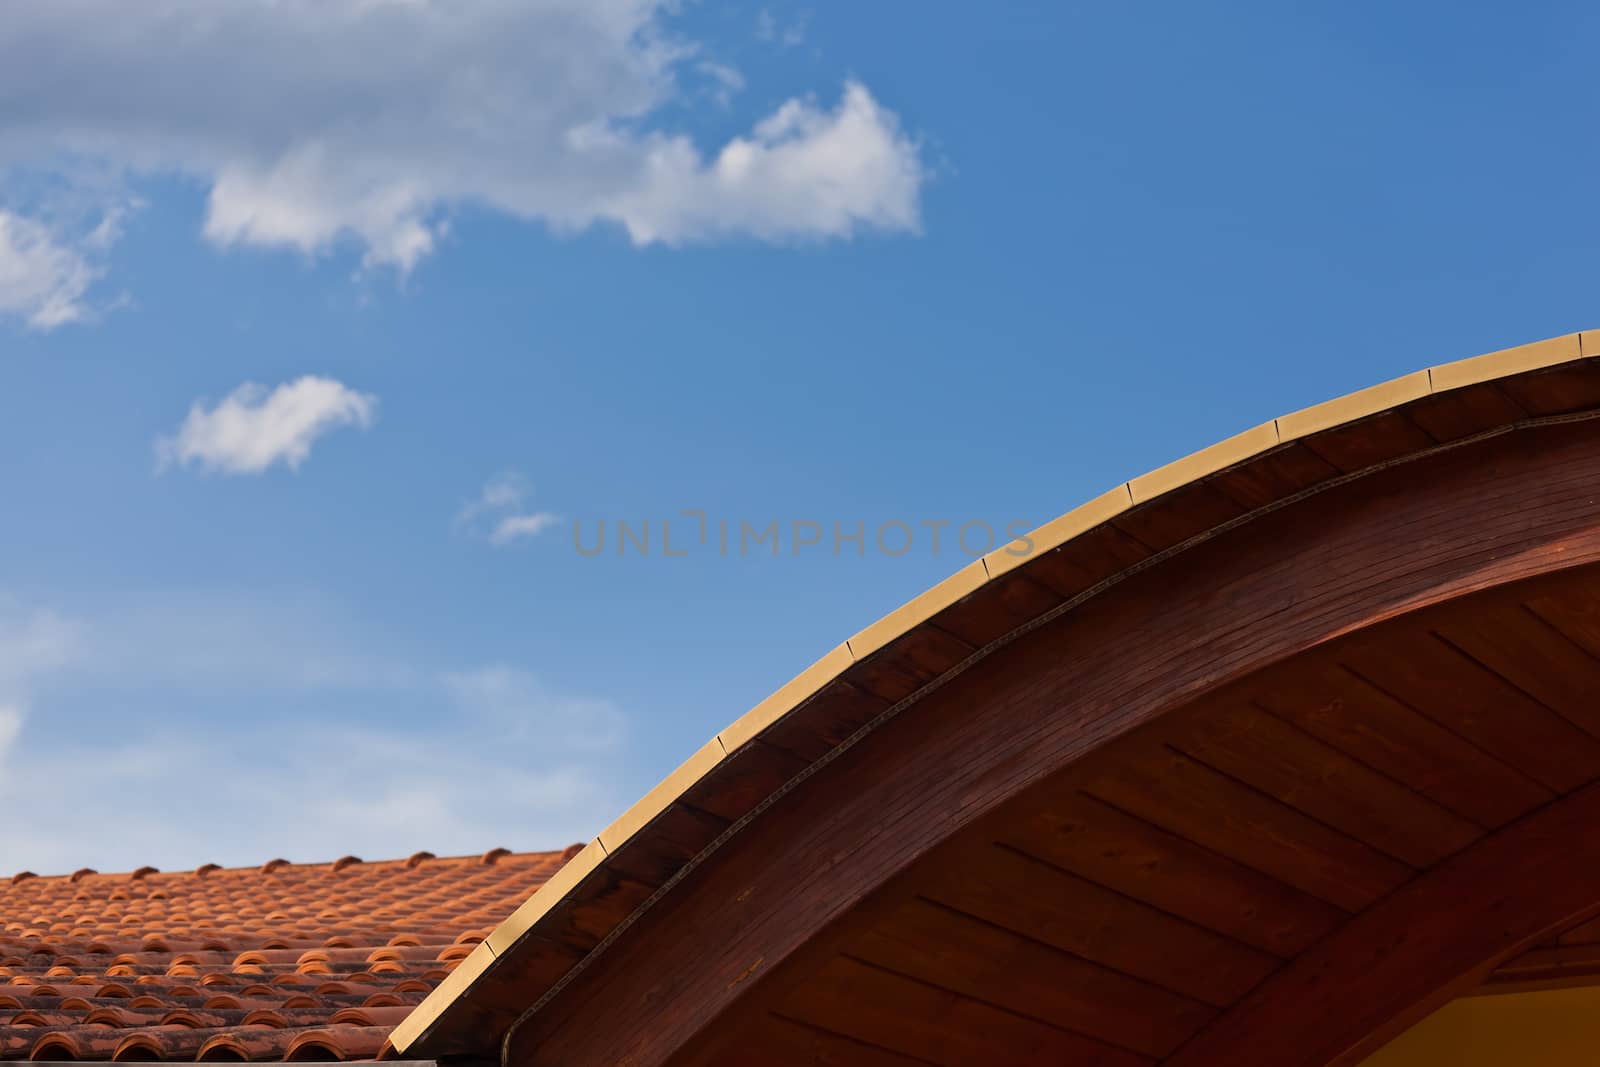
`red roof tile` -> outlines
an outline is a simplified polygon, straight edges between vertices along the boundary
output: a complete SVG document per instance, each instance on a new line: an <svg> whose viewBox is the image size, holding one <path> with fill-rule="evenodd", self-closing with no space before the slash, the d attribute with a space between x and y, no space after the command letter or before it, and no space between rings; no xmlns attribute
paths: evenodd
<svg viewBox="0 0 1600 1067"><path fill-rule="evenodd" d="M393 1027L503 918L520 905L576 851L516 854L499 848L479 856L440 859L424 851L402 860L366 863L354 856L314 865L272 860L260 867L227 869L209 863L192 872L163 873L149 866L130 873L100 874L88 869L53 878L22 872L0 882L0 1059L73 1060L364 1060L378 1058Z"/></svg>

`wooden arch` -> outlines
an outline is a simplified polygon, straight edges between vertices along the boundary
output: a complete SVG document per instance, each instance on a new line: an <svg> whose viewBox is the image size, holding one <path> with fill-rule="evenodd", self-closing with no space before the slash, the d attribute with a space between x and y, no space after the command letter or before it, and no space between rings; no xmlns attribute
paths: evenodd
<svg viewBox="0 0 1600 1067"><path fill-rule="evenodd" d="M391 1038L400 1056L499 1059L511 1064L1105 1064L1352 1064L1411 1022L1600 911L1600 636L1600 364L1600 336L1576 334L1419 373L1270 423L1123 486L972 566L851 640L724 732L600 836L477 948Z"/></svg>

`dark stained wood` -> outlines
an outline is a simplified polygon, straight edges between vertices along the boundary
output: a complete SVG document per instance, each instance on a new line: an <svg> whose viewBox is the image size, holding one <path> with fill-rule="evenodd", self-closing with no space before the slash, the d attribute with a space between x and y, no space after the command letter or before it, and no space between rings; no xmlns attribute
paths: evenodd
<svg viewBox="0 0 1600 1067"><path fill-rule="evenodd" d="M1592 919L1574 926L1562 932L1556 941L1562 944L1581 944L1600 943L1600 919Z"/></svg>
<svg viewBox="0 0 1600 1067"><path fill-rule="evenodd" d="M1529 598L1526 605L1534 615L1544 621L1592 656L1600 657L1600 603L1587 588L1542 590L1540 594Z"/></svg>
<svg viewBox="0 0 1600 1067"><path fill-rule="evenodd" d="M1164 496L1159 505L1136 508L1116 518L1113 525L1138 541L1158 551L1169 547L1244 514L1248 509L1207 480L1184 486Z"/></svg>
<svg viewBox="0 0 1600 1067"><path fill-rule="evenodd" d="M984 586L939 616L938 628L953 635L971 648L982 647L1057 606L1064 599L1060 594L1015 570Z"/></svg>
<svg viewBox="0 0 1600 1067"><path fill-rule="evenodd" d="M1535 700L1559 714L1592 737L1600 736L1600 662L1513 598L1493 609L1445 617L1433 629L1441 638Z"/></svg>
<svg viewBox="0 0 1600 1067"><path fill-rule="evenodd" d="M1364 641L1344 651L1341 659L1353 673L1413 709L1430 709L1429 717L1557 792L1568 791L1600 775L1600 742L1429 632L1386 634L1382 640Z"/></svg>
<svg viewBox="0 0 1600 1067"><path fill-rule="evenodd" d="M1531 415L1542 416L1563 414L1600 407L1600 370L1590 358L1578 363L1569 364L1544 371L1520 376L1499 382L1500 387Z"/></svg>
<svg viewBox="0 0 1600 1067"><path fill-rule="evenodd" d="M1294 955L1325 935L1346 917L1342 910L1084 794L1069 790L1064 796L1033 804L1008 805L987 819L983 829L999 841L1115 891L1279 957Z"/></svg>
<svg viewBox="0 0 1600 1067"><path fill-rule="evenodd" d="M1252 509L1265 506L1338 476L1340 472L1310 449L1303 441L1295 441L1271 451L1251 462L1213 476L1209 481L1216 489L1243 506Z"/></svg>
<svg viewBox="0 0 1600 1067"><path fill-rule="evenodd" d="M1190 757L1412 867L1426 867L1478 839L1480 828L1408 787L1401 785L1284 721L1249 705L1224 703L1215 709L1203 708L1192 718L1190 728L1169 737L1168 743Z"/></svg>
<svg viewBox="0 0 1600 1067"><path fill-rule="evenodd" d="M1589 975L1600 973L1600 946L1592 943L1533 948L1500 965L1491 977L1498 981L1535 980L1571 976L1578 974Z"/></svg>
<svg viewBox="0 0 1600 1067"><path fill-rule="evenodd" d="M862 661L853 671L855 686L887 703L894 703L906 697L971 655L974 648L950 634L932 626L913 631Z"/></svg>
<svg viewBox="0 0 1600 1067"><path fill-rule="evenodd" d="M1029 579L1044 585L1065 598L1074 596L1152 555L1152 549L1114 526L1107 524L1088 531L1064 545L1033 560L1027 565L1026 572Z"/></svg>
<svg viewBox="0 0 1600 1067"><path fill-rule="evenodd" d="M1441 442L1453 441L1489 430L1527 417L1527 412L1510 397L1497 383L1490 382L1425 397L1405 406L1405 415L1434 439Z"/></svg>
<svg viewBox="0 0 1600 1067"><path fill-rule="evenodd" d="M749 1033L746 1045L726 1048L715 1060L704 1061L708 1067L885 1067L918 1067L931 1061L895 1053L875 1045L780 1017L767 1016Z"/></svg>
<svg viewBox="0 0 1600 1067"><path fill-rule="evenodd" d="M1397 887L1414 873L1407 865L1175 750L1153 744L1141 750L1123 749L1122 758L1089 777L1082 786L1089 794L1347 911L1358 910Z"/></svg>
<svg viewBox="0 0 1600 1067"><path fill-rule="evenodd" d="M947 852L938 868L925 871L919 893L939 904L1185 996L1214 1005L1227 1005L1278 965L1277 959L1001 845Z"/></svg>
<svg viewBox="0 0 1600 1067"><path fill-rule="evenodd" d="M1256 703L1360 762L1400 782L1486 828L1501 826L1554 797L1552 792L1481 749L1359 679L1329 656L1316 656L1272 669L1251 682L1250 691Z"/></svg>
<svg viewBox="0 0 1600 1067"><path fill-rule="evenodd" d="M1245 1063L1272 1064L1276 1067L1329 1067L1353 1064L1453 997L1474 987L1489 969L1558 930L1600 911L1600 835L1592 831L1600 821L1600 787L1591 786L1500 830L1368 909L1264 983L1169 1059L1166 1067L1214 1067Z"/></svg>
<svg viewBox="0 0 1600 1067"><path fill-rule="evenodd" d="M1399 456L1424 450L1437 443L1425 431L1399 411L1392 411L1319 433L1306 442L1317 455L1342 472L1352 472L1385 462Z"/></svg>
<svg viewBox="0 0 1600 1067"><path fill-rule="evenodd" d="M625 877L613 868L602 866L592 877L584 881L570 897L556 907L571 914L560 942L587 951L653 893L654 886Z"/></svg>
<svg viewBox="0 0 1600 1067"><path fill-rule="evenodd" d="M1155 1060L999 1009L981 1001L958 995L843 956L825 966L812 982L797 990L779 1013L784 1017L821 1025L833 1031L932 1063L954 1067L976 1063L1068 1063L1085 1067L1141 1067Z"/></svg>
<svg viewBox="0 0 1600 1067"><path fill-rule="evenodd" d="M731 754L701 780L684 792L680 802L693 808L710 813L727 823L735 819L768 797L809 765L809 760L760 740L755 740Z"/></svg>
<svg viewBox="0 0 1600 1067"><path fill-rule="evenodd" d="M658 886L676 873L708 844L726 829L729 821L680 803L673 803L653 823L649 841L607 857L606 866L611 870L640 883Z"/></svg>
<svg viewBox="0 0 1600 1067"><path fill-rule="evenodd" d="M775 724L761 736L764 742L813 761L820 758L889 706L890 702L869 694L847 681L834 681L804 705L803 714L793 714Z"/></svg>
<svg viewBox="0 0 1600 1067"><path fill-rule="evenodd" d="M1097 965L1072 954L925 899L913 898L850 941L849 953L853 958L1080 1033L1119 1047L1158 1057L1166 1055L1216 1015L1214 1007Z"/></svg>

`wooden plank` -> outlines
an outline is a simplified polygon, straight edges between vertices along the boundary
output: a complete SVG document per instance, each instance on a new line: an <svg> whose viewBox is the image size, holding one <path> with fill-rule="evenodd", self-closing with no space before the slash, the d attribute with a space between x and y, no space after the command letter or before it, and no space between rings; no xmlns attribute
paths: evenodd
<svg viewBox="0 0 1600 1067"><path fill-rule="evenodd" d="M840 680L827 686L804 706L803 712L779 720L762 735L763 742L785 750L812 761L818 759L889 706L889 702L866 692L851 683Z"/></svg>
<svg viewBox="0 0 1600 1067"><path fill-rule="evenodd" d="M798 989L779 1011L782 1016L822 1026L828 1030L945 1067L962 1067L990 1063L1068 1063L1088 1067L1139 1067L1154 1063L1153 1059L998 1009L981 1001L955 994L843 956L823 967L815 981Z"/></svg>
<svg viewBox="0 0 1600 1067"><path fill-rule="evenodd" d="M1026 574L1032 580L1044 585L1065 598L1073 597L1103 580L1152 556L1152 549L1107 522L1084 533L1061 547L1039 557L1027 567Z"/></svg>
<svg viewBox="0 0 1600 1067"><path fill-rule="evenodd" d="M1274 503L1303 490L1338 476L1340 472L1310 449L1303 441L1294 441L1259 457L1249 463L1215 475L1210 481L1215 488L1247 509L1254 509Z"/></svg>
<svg viewBox="0 0 1600 1067"><path fill-rule="evenodd" d="M1527 607L1536 616L1549 624L1569 640L1592 656L1600 657L1600 601L1596 601L1589 582L1574 582L1563 589L1545 591L1527 600Z"/></svg>
<svg viewBox="0 0 1600 1067"><path fill-rule="evenodd" d="M659 886L678 871L710 842L726 829L729 821L680 803L673 803L652 823L648 831L635 843L606 858L605 865L622 875L647 885Z"/></svg>
<svg viewBox="0 0 1600 1067"><path fill-rule="evenodd" d="M1600 787L1590 786L1498 831L1384 899L1274 975L1166 1061L1166 1067L1229 1067L1246 1062L1286 1067L1330 1067L1352 1065L1449 1000L1476 987L1483 975L1505 960L1600 909L1600 836L1592 831L1600 821Z"/></svg>
<svg viewBox="0 0 1600 1067"><path fill-rule="evenodd" d="M1336 427L1307 438L1306 443L1317 455L1342 472L1361 470L1397 457L1427 449L1436 443L1426 432L1398 411L1391 411L1368 418L1356 423Z"/></svg>
<svg viewBox="0 0 1600 1067"><path fill-rule="evenodd" d="M684 791L679 802L727 821L731 822L765 799L808 766L809 761L788 751L755 739L730 754L702 779Z"/></svg>
<svg viewBox="0 0 1600 1067"><path fill-rule="evenodd" d="M1346 914L1330 904L1068 787L1061 794L1027 806L1004 809L986 821L985 830L1001 842L1120 893L1280 957L1292 956L1323 936L1341 922Z"/></svg>
<svg viewBox="0 0 1600 1067"><path fill-rule="evenodd" d="M1593 737L1600 737L1600 662L1513 598L1499 604L1468 611L1440 613L1432 623L1433 631L1456 648ZM1590 603L1600 603L1600 590L1593 581L1579 581L1571 591L1575 595L1586 595Z"/></svg>
<svg viewBox="0 0 1600 1067"><path fill-rule="evenodd" d="M1148 504L1133 509L1112 520L1113 525L1140 542L1158 551L1169 547L1245 513L1246 508L1207 481L1179 487Z"/></svg>
<svg viewBox="0 0 1600 1067"><path fill-rule="evenodd" d="M747 1043L735 1048L727 1048L718 1057L702 1062L707 1067L750 1067L754 1061L765 1067L918 1067L932 1061L899 1054L872 1044L799 1022L774 1016L765 1016L748 1034Z"/></svg>
<svg viewBox="0 0 1600 1067"><path fill-rule="evenodd" d="M1088 777L1083 788L1091 795L1347 911L1356 911L1396 888L1412 875L1412 869L1260 792L1239 783L1181 753L1144 742L1139 747L1127 746Z"/></svg>
<svg viewBox="0 0 1600 1067"><path fill-rule="evenodd" d="M1360 677L1553 790L1564 793L1600 775L1600 742L1430 633L1390 632L1353 642L1340 652L1342 662Z"/></svg>
<svg viewBox="0 0 1600 1067"><path fill-rule="evenodd" d="M1562 932L1556 940L1562 944L1585 944L1600 943L1600 917L1576 925Z"/></svg>
<svg viewBox="0 0 1600 1067"><path fill-rule="evenodd" d="M1416 791L1389 779L1285 721L1249 705L1220 701L1190 714L1188 727L1169 735L1169 744L1208 766L1250 786L1379 851L1415 868L1427 867L1478 839L1482 830Z"/></svg>
<svg viewBox="0 0 1600 1067"><path fill-rule="evenodd" d="M860 689L888 703L894 703L908 696L969 656L973 648L952 635L930 626L920 628L891 643L851 670L851 682Z"/></svg>
<svg viewBox="0 0 1600 1067"><path fill-rule="evenodd" d="M1043 943L923 899L912 898L848 945L852 957L982 1001L1149 1056L1164 1057L1216 1015L1216 1010L1200 1002L1097 965Z"/></svg>
<svg viewBox="0 0 1600 1067"><path fill-rule="evenodd" d="M1020 573L1012 572L986 584L965 600L949 609L939 617L937 625L972 648L981 647L1045 613L1062 602L1063 596Z"/></svg>
<svg viewBox="0 0 1600 1067"><path fill-rule="evenodd" d="M1250 682L1247 692L1257 703L1315 737L1488 829L1503 825L1551 799L1554 794L1531 779L1353 675L1333 660L1336 649L1270 670Z"/></svg>
<svg viewBox="0 0 1600 1067"><path fill-rule="evenodd" d="M1578 973L1589 974L1600 973L1600 944L1575 944L1532 948L1501 964L1494 972L1494 977L1508 979L1531 977L1554 977L1564 974Z"/></svg>
<svg viewBox="0 0 1600 1067"><path fill-rule="evenodd" d="M1404 414L1439 442L1452 441L1502 426L1527 417L1527 413L1496 383L1484 383L1439 393L1413 402L1404 408Z"/></svg>
<svg viewBox="0 0 1600 1067"><path fill-rule="evenodd" d="M1166 989L1217 1006L1227 1005L1276 967L1277 959L1003 846L970 847L945 852L940 866L923 871L919 892L929 900Z"/></svg>
<svg viewBox="0 0 1600 1067"><path fill-rule="evenodd" d="M1520 375L1503 381L1499 384L1523 409L1535 416L1558 415L1600 407L1600 367L1586 358L1582 363L1564 365L1556 369Z"/></svg>

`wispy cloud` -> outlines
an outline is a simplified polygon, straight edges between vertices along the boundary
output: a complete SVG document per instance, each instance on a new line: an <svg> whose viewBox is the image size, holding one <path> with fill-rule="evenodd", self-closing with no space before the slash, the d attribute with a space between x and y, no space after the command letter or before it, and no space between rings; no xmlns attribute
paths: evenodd
<svg viewBox="0 0 1600 1067"><path fill-rule="evenodd" d="M433 251L453 209L469 203L568 233L597 225L617 225L638 245L751 237L767 241L850 237L863 231L915 231L925 170L918 144L863 84L850 81L832 104L809 96L792 98L742 136L709 148L666 126L681 107L694 105L709 78L713 101L725 101L743 80L705 46L672 32L672 0L486 0L468 5L410 0L175 0L131 5L119 0L56 0L8 7L0 50L0 178L21 168L62 171L60 159L89 160L103 172L129 176L181 174L208 193L202 232L216 245L288 248L312 255L348 242L369 266L408 270ZM25 255L40 291L17 287L0 307L44 326L82 316L82 297L95 272L86 238L74 246L18 217L9 222L12 259ZM799 42L803 22L779 25L766 14L760 30L784 46Z"/></svg>
<svg viewBox="0 0 1600 1067"><path fill-rule="evenodd" d="M489 480L475 499L467 503L458 513L455 520L456 529L472 535L486 537L491 544L502 547L533 537L560 522L560 516L550 511L525 511L524 506L531 490L525 477L517 472L504 472Z"/></svg>
<svg viewBox="0 0 1600 1067"><path fill-rule="evenodd" d="M524 515L511 515L500 519L495 525L489 536L490 542L498 546L504 546L522 538L532 537L559 522L559 516L548 512L538 512Z"/></svg>
<svg viewBox="0 0 1600 1067"><path fill-rule="evenodd" d="M757 39L765 43L777 45L784 48L795 47L804 42L806 25L810 17L810 11L803 11L797 14L789 21L781 25L770 9L763 8L757 15L755 34Z"/></svg>
<svg viewBox="0 0 1600 1067"><path fill-rule="evenodd" d="M485 716L505 726L517 739L542 742L551 751L605 752L619 747L624 735L624 719L618 709L607 701L554 694L530 672L504 664L495 664L469 671L446 674L445 682L461 708L467 713Z"/></svg>
<svg viewBox="0 0 1600 1067"><path fill-rule="evenodd" d="M212 409L197 401L174 436L158 440L156 450L160 465L194 466L227 474L257 474L280 462L294 471L308 458L316 439L342 426L370 427L376 418L377 399L328 378L306 376L270 390L252 382L240 386Z"/></svg>
<svg viewBox="0 0 1600 1067"><path fill-rule="evenodd" d="M92 321L126 301L125 294L112 299L96 298L93 291L106 275L109 252L121 237L128 219L143 203L126 193L119 179L108 178L102 169L86 165L65 165L64 174L44 175L26 168L8 168L5 148L0 145L0 316L17 317L29 328L45 332L70 323Z"/></svg>
<svg viewBox="0 0 1600 1067"><path fill-rule="evenodd" d="M0 597L0 783L9 777L13 751L23 731L36 684L74 663L81 654L81 628L55 612L37 607L27 607L10 598Z"/></svg>
<svg viewBox="0 0 1600 1067"><path fill-rule="evenodd" d="M437 664L383 644L333 603L235 591L228 595L160 594L100 606L78 617L0 599L0 810L17 810L25 797L51 796L49 820L0 819L0 870L128 869L148 863L171 869L204 863L257 864L278 854L296 860L325 860L351 852L371 858L403 856L419 849L466 854L494 847L558 848L591 835L628 800L615 787L615 764L627 735L627 717L608 700L564 691L517 664ZM62 767L94 767L95 789L60 792ZM151 780L172 783L204 807L206 819L147 786ZM409 714L354 714L353 703L392 708L404 697ZM305 646L318 645L321 662L346 668L305 671ZM9 701L37 688L37 706L30 716ZM108 703L119 709L108 721L85 712ZM118 797L114 819L106 813L107 796ZM262 716L262 704L294 713ZM73 729L54 727L70 713Z"/></svg>
<svg viewBox="0 0 1600 1067"><path fill-rule="evenodd" d="M41 221L0 209L0 314L18 315L31 329L48 330L90 316L85 294L103 273L86 238L76 244Z"/></svg>

